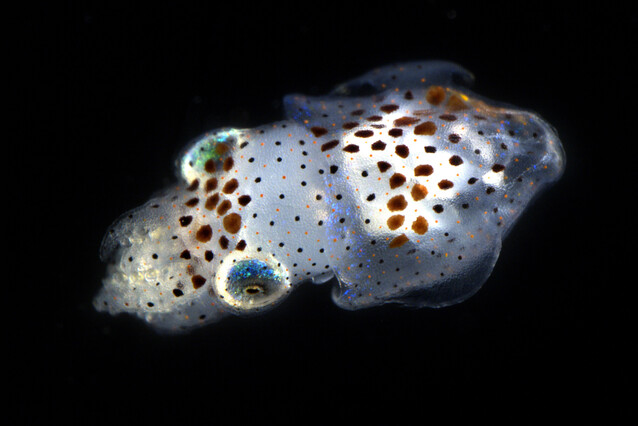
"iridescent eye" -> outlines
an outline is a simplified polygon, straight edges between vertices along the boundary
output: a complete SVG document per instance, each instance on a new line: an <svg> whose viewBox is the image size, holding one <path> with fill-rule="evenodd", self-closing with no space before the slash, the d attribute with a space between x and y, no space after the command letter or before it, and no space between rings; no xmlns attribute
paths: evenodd
<svg viewBox="0 0 638 426"><path fill-rule="evenodd" d="M236 262L228 271L225 277L221 277L217 284L217 291L224 302L234 308L241 311L256 311L264 307L268 307L275 304L285 297L290 289L290 285L286 281L285 276L280 267L265 261L253 259Z"/></svg>

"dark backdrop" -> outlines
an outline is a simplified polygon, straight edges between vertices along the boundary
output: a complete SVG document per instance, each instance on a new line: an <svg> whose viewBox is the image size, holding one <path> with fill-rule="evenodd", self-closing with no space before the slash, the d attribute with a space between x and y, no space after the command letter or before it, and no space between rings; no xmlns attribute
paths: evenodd
<svg viewBox="0 0 638 426"><path fill-rule="evenodd" d="M18 357L7 366L18 422L166 420L176 424L261 422L269 425L295 418L300 424L351 421L388 424L425 423L433 417L504 420L518 424L534 419L588 420L601 415L605 425L636 418L630 389L635 387L635 320L630 295L636 278L620 278L633 265L616 261L628 254L632 216L631 157L627 153L633 136L621 127L630 120L634 98L636 10L615 6L559 6L512 2L495 4L424 1L417 5L401 2L359 5L299 2L287 7L238 3L203 7L178 4L34 6L15 17L12 47L19 56L5 65L17 74L6 89L20 98L14 108L25 121L17 139L8 142L18 153L7 161L19 169L12 182L24 227L11 220L5 226L18 236L8 259L22 293L7 301L14 310L9 352ZM500 259L482 290L463 304L439 310L384 307L355 312L342 311L331 303L329 286L302 286L274 311L256 318L231 318L184 336L159 336L135 318L97 315L90 305L104 271L97 254L103 232L119 214L144 202L151 193L171 181L173 157L190 138L219 126L249 127L282 118L281 97L288 92L322 94L338 83L387 62L434 58L458 62L476 73L476 93L537 111L557 128L567 152L566 175L528 210L504 243Z"/></svg>

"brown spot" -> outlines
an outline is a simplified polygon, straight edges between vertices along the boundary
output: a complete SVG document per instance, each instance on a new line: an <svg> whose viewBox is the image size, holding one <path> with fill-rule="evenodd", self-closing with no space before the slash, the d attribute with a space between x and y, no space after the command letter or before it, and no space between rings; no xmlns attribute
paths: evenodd
<svg viewBox="0 0 638 426"><path fill-rule="evenodd" d="M433 167L430 165L420 165L416 167L415 166L414 172L415 176L428 176L432 174L433 172Z"/></svg>
<svg viewBox="0 0 638 426"><path fill-rule="evenodd" d="M431 86L426 95L426 101L431 104L436 105L440 105L444 100L446 95L444 87L439 86Z"/></svg>
<svg viewBox="0 0 638 426"><path fill-rule="evenodd" d="M389 129L388 133L390 136L395 137L399 137L403 135L403 130L398 128L394 128L390 130Z"/></svg>
<svg viewBox="0 0 638 426"><path fill-rule="evenodd" d="M211 239L212 235L212 229L210 225L202 225L197 231L195 237L198 241L203 243L207 242Z"/></svg>
<svg viewBox="0 0 638 426"><path fill-rule="evenodd" d="M209 262L213 260L214 256L213 252L210 250L206 250L205 253L205 260Z"/></svg>
<svg viewBox="0 0 638 426"><path fill-rule="evenodd" d="M191 255L189 251L190 250L185 250L180 254L180 258L187 259L191 259Z"/></svg>
<svg viewBox="0 0 638 426"><path fill-rule="evenodd" d="M436 147L432 146L425 146L425 152L428 153L435 153L436 151Z"/></svg>
<svg viewBox="0 0 638 426"><path fill-rule="evenodd" d="M402 158L406 158L409 154L409 148L405 145L398 145L395 149L396 154Z"/></svg>
<svg viewBox="0 0 638 426"><path fill-rule="evenodd" d="M360 124L356 122L347 122L342 125L343 129L350 130L358 126Z"/></svg>
<svg viewBox="0 0 638 426"><path fill-rule="evenodd" d="M400 236L396 237L390 242L389 247L390 248L397 248L403 246L407 241L408 243L409 239L405 234L401 234Z"/></svg>
<svg viewBox="0 0 638 426"><path fill-rule="evenodd" d="M206 280L205 278L200 275L196 275L191 278L191 279L194 289L198 289L200 288L205 284Z"/></svg>
<svg viewBox="0 0 638 426"><path fill-rule="evenodd" d="M322 127L316 126L315 126L310 129L314 136L316 137L320 137L328 133L328 130Z"/></svg>
<svg viewBox="0 0 638 426"><path fill-rule="evenodd" d="M238 187L239 185L238 180L233 178L225 184L222 190L224 193L229 194L233 193Z"/></svg>
<svg viewBox="0 0 638 426"><path fill-rule="evenodd" d="M453 155L455 156L450 157L449 162L451 165L456 166L463 164L463 161L461 157L457 155Z"/></svg>
<svg viewBox="0 0 638 426"><path fill-rule="evenodd" d="M246 248L247 244L245 240L240 240L237 244L235 248L236 248L236 250L242 251Z"/></svg>
<svg viewBox="0 0 638 426"><path fill-rule="evenodd" d="M389 200L387 204L387 208L391 211L399 211L403 210L407 207L407 203L408 204L403 195L397 195Z"/></svg>
<svg viewBox="0 0 638 426"><path fill-rule="evenodd" d="M231 213L223 218L223 226L226 231L232 234L236 233L240 230L241 226L241 216L236 213Z"/></svg>
<svg viewBox="0 0 638 426"><path fill-rule="evenodd" d="M493 193L494 191L495 193L495 189L492 187L488 187L486 190L486 194L488 194L488 195Z"/></svg>
<svg viewBox="0 0 638 426"><path fill-rule="evenodd" d="M414 97L411 91L407 90L404 95L404 99L408 100L412 100Z"/></svg>
<svg viewBox="0 0 638 426"><path fill-rule="evenodd" d="M196 191L199 186L199 179L196 179L191 182L191 183L187 188L188 191Z"/></svg>
<svg viewBox="0 0 638 426"><path fill-rule="evenodd" d="M221 216L225 215L227 212L232 206L231 202L228 200L224 200L219 206L217 209L217 213Z"/></svg>
<svg viewBox="0 0 638 426"><path fill-rule="evenodd" d="M453 133L448 136L448 140L453 143L458 143L461 139L461 137L457 134Z"/></svg>
<svg viewBox="0 0 638 426"><path fill-rule="evenodd" d="M192 221L193 217L189 215L190 216L183 216L179 218L180 225L183 227L185 227L189 225Z"/></svg>
<svg viewBox="0 0 638 426"><path fill-rule="evenodd" d="M440 214L441 213L444 211L444 207L440 204L438 204L433 206L433 209L435 212Z"/></svg>
<svg viewBox="0 0 638 426"><path fill-rule="evenodd" d="M388 228L392 230L396 230L398 228L403 224L405 220L405 216L401 215L393 215L387 220L387 224Z"/></svg>
<svg viewBox="0 0 638 426"><path fill-rule="evenodd" d="M419 135L434 135L437 129L436 124L431 121L427 121L429 122L422 123L418 125L414 128L414 134Z"/></svg>
<svg viewBox="0 0 638 426"><path fill-rule="evenodd" d="M370 130L362 130L355 132L354 136L362 138L366 138L370 137L374 135L374 132Z"/></svg>
<svg viewBox="0 0 638 426"><path fill-rule="evenodd" d="M406 178L403 174L397 173L395 173L391 178L390 176L389 182L391 189L394 189L401 186L402 185L406 182Z"/></svg>
<svg viewBox="0 0 638 426"><path fill-rule="evenodd" d="M457 120L457 117L455 115L449 114L442 114L444 115L440 115L439 118L446 121L453 121Z"/></svg>
<svg viewBox="0 0 638 426"><path fill-rule="evenodd" d="M207 180L205 184L205 192L207 193L216 189L218 185L218 181L217 178L211 178Z"/></svg>
<svg viewBox="0 0 638 426"><path fill-rule="evenodd" d="M234 164L234 159L233 161L232 157L227 157L223 164L223 170L227 172L231 170Z"/></svg>
<svg viewBox="0 0 638 426"><path fill-rule="evenodd" d="M389 105L384 105L379 108L382 112L387 113L391 113L399 109L399 107L398 105L388 104Z"/></svg>
<svg viewBox="0 0 638 426"><path fill-rule="evenodd" d="M209 173L214 173L216 170L215 161L212 159L210 159L206 161L204 167L205 171Z"/></svg>
<svg viewBox="0 0 638 426"><path fill-rule="evenodd" d="M343 148L343 152L344 151L351 153L354 153L359 152L359 148L358 145L354 144L349 144Z"/></svg>
<svg viewBox="0 0 638 426"><path fill-rule="evenodd" d="M415 201L419 201L425 198L426 197L428 193L427 188L423 185L419 184L415 184L412 189L411 192L412 197Z"/></svg>
<svg viewBox="0 0 638 426"><path fill-rule="evenodd" d="M379 140L371 145L371 149L374 150L384 150L386 146L387 145L383 142Z"/></svg>
<svg viewBox="0 0 638 426"><path fill-rule="evenodd" d="M377 115L372 115L374 116L371 116L366 119L367 121L376 122L382 120L382 117Z"/></svg>
<svg viewBox="0 0 638 426"><path fill-rule="evenodd" d="M443 190L451 189L454 185L451 181L444 179L438 183L439 188Z"/></svg>
<svg viewBox="0 0 638 426"><path fill-rule="evenodd" d="M199 199L197 198L193 198L184 203L188 207L193 207L197 205L199 201Z"/></svg>
<svg viewBox="0 0 638 426"><path fill-rule="evenodd" d="M332 140L321 145L321 150L322 152L335 148L339 143L339 141L337 140Z"/></svg>
<svg viewBox="0 0 638 426"><path fill-rule="evenodd" d="M228 238L224 237L226 236L221 236L223 237L220 237L219 242L220 247L225 250L226 249L228 248L229 242Z"/></svg>
<svg viewBox="0 0 638 426"><path fill-rule="evenodd" d="M449 99L447 105L447 109L451 111L460 111L468 108L468 107L464 102L458 95L454 94L452 94Z"/></svg>
<svg viewBox="0 0 638 426"><path fill-rule="evenodd" d="M415 117L409 117L405 116L394 120L394 126L399 127L408 126L416 123L420 121L420 119Z"/></svg>
<svg viewBox="0 0 638 426"><path fill-rule="evenodd" d="M358 116L362 115L365 111L361 109L353 111L350 114L354 116Z"/></svg>
<svg viewBox="0 0 638 426"><path fill-rule="evenodd" d="M416 233L420 235L422 235L426 233L428 229L428 224L427 220L423 217L422 216L418 216L416 220L413 222L412 226L412 230Z"/></svg>
<svg viewBox="0 0 638 426"><path fill-rule="evenodd" d="M382 173L386 172L388 169L392 167L390 163L383 161L376 162L379 169Z"/></svg>
<svg viewBox="0 0 638 426"><path fill-rule="evenodd" d="M503 171L504 169L505 171L505 166L500 164L495 164L494 166L493 164L492 171L496 173Z"/></svg>
<svg viewBox="0 0 638 426"><path fill-rule="evenodd" d="M238 198L238 203L243 206L245 206L250 203L251 199L251 197L247 195L243 195Z"/></svg>
<svg viewBox="0 0 638 426"><path fill-rule="evenodd" d="M214 210L217 205L219 201L220 197L219 193L215 193L215 194L207 198L205 205L206 210Z"/></svg>
<svg viewBox="0 0 638 426"><path fill-rule="evenodd" d="M217 154L222 155L229 151L230 149L230 147L226 144L220 144L216 145L215 149L217 153Z"/></svg>

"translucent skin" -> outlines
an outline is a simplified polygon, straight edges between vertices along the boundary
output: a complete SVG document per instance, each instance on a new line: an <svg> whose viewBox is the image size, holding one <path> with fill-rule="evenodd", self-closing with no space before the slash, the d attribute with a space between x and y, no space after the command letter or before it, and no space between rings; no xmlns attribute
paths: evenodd
<svg viewBox="0 0 638 426"><path fill-rule="evenodd" d="M252 129L221 129L205 135L190 144L178 160L178 185L118 219L105 236L101 254L109 269L94 303L99 311L134 313L162 331L181 331L213 322L228 314L248 314L272 308L303 281L323 283L337 276L332 298L341 308L356 309L389 303L423 307L439 307L461 302L476 292L489 276L500 251L501 241L535 194L559 178L564 168L564 152L554 129L534 113L491 105L461 86L473 82L471 73L454 64L437 60L383 67L341 85L325 97L285 96L286 120Z"/></svg>

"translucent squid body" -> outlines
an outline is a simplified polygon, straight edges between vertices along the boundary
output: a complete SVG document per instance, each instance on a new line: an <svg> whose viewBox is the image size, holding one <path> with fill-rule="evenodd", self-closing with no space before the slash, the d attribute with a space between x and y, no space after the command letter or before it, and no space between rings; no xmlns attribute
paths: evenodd
<svg viewBox="0 0 638 426"><path fill-rule="evenodd" d="M123 215L109 229L101 247L101 257L108 265L103 285L93 304L99 311L134 313L160 331L182 331L217 321L224 316L250 314L271 309L303 282L324 283L336 277L332 298L337 305L350 310L390 303L419 307L441 307L467 300L486 281L498 257L501 242L535 194L559 178L564 168L564 152L555 130L536 114L490 103L464 88L474 79L470 72L450 62L426 61L387 66L340 85L327 95L318 98L295 94L284 97L286 120L252 129L223 128L206 134L190 144L177 161L178 183L144 205Z"/></svg>

